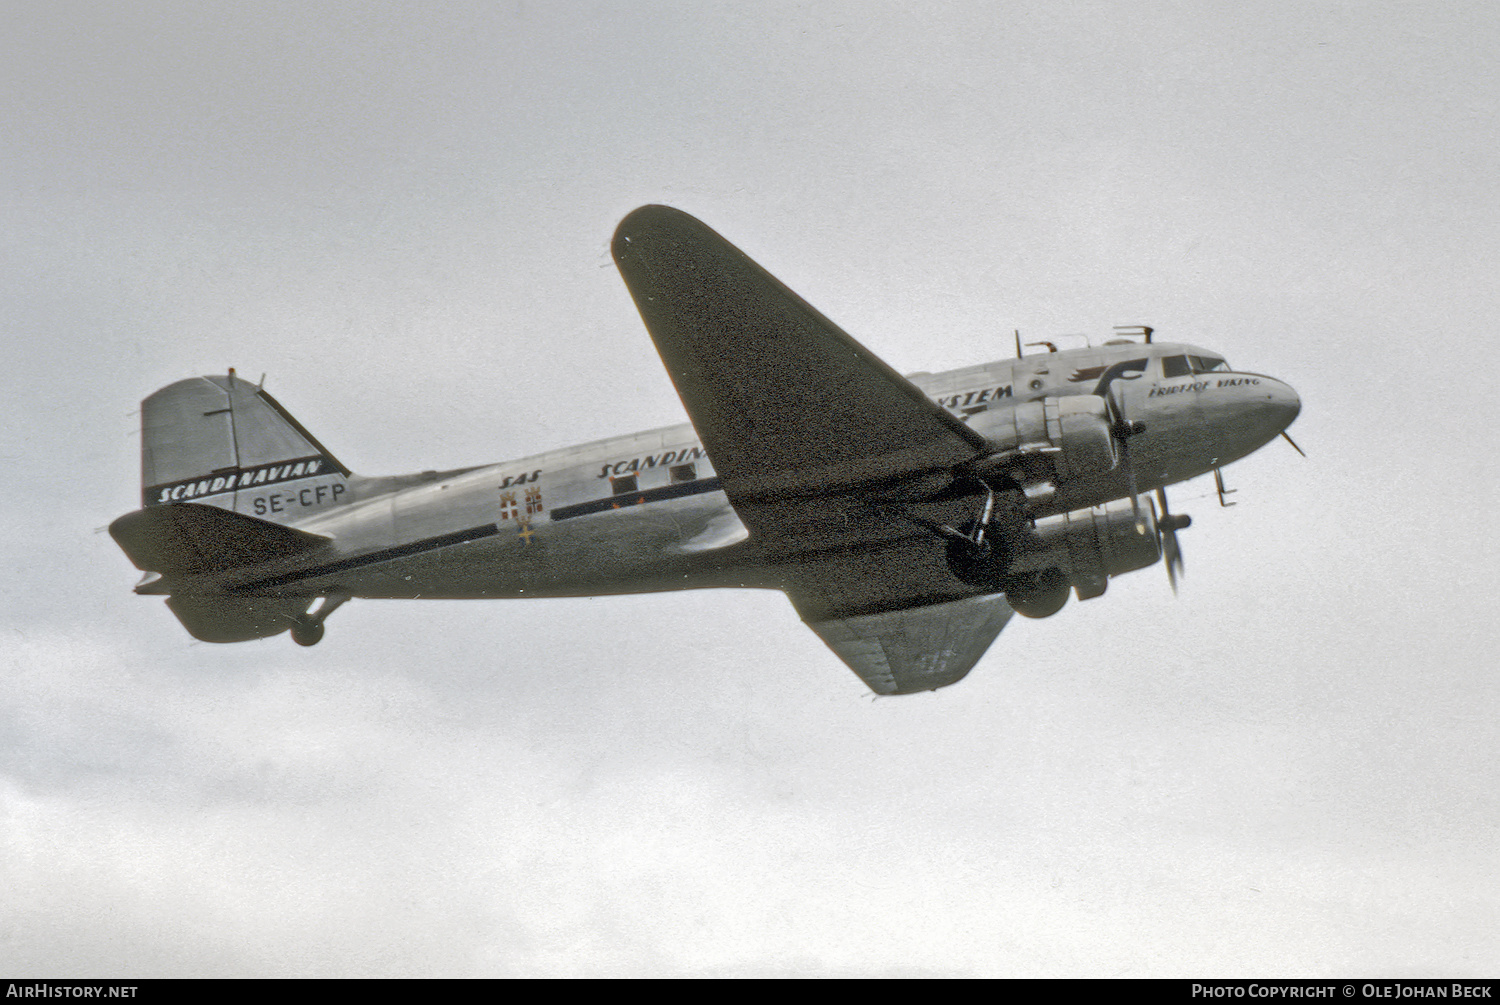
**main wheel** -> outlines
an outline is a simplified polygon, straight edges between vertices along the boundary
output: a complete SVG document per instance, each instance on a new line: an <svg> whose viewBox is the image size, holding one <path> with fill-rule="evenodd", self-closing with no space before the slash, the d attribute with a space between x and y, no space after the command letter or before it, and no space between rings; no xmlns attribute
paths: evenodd
<svg viewBox="0 0 1500 1005"><path fill-rule="evenodd" d="M952 540L947 543L946 557L950 570L956 578L967 584L993 592L1002 592L1005 570L1008 560L1002 549L997 548L988 541L978 546L965 541Z"/></svg>
<svg viewBox="0 0 1500 1005"><path fill-rule="evenodd" d="M291 630L292 641L301 646L312 646L316 644L324 637L324 624L320 621L317 622L297 622Z"/></svg>
<svg viewBox="0 0 1500 1005"><path fill-rule="evenodd" d="M1067 603L1071 589L1070 580L1061 569L1053 567L1036 572L1018 573L1007 578L1003 588L1009 605L1019 614L1032 618L1044 618L1056 613Z"/></svg>

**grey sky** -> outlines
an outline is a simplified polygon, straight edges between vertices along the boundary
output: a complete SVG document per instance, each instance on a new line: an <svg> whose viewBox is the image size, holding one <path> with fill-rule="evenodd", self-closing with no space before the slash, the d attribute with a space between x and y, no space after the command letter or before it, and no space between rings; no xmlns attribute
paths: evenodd
<svg viewBox="0 0 1500 1005"><path fill-rule="evenodd" d="M603 4L302 4L11 4L0 18L0 229L8 419L0 429L6 578L0 612L0 971L16 975L1363 974L1492 976L1500 959L1500 829L1495 622L1496 397L1486 370L1500 256L1495 69L1500 21L1490 4ZM195 644L158 601L130 595L136 573L101 528L138 503L138 399L172 380L231 367L258 378L343 461L369 475L478 463L682 420L682 410L607 254L614 223L642 202L667 202L702 217L901 371L939 370L1008 356L1013 327L1032 339L1140 322L1291 382L1305 402L1293 431L1309 459L1278 443L1225 471L1239 506L1219 510L1209 481L1178 488L1173 507L1192 513L1182 597L1152 568L1046 621L1014 621L966 681L938 693L876 701L775 594L740 592L482 604L353 602L331 619L325 643Z"/></svg>

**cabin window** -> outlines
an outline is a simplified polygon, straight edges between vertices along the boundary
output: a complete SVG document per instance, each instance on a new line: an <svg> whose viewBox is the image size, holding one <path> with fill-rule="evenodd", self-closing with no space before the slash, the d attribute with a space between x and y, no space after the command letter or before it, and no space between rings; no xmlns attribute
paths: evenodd
<svg viewBox="0 0 1500 1005"><path fill-rule="evenodd" d="M1189 363L1188 357L1184 355L1169 356L1162 359L1163 371L1163 377L1168 378L1187 376L1192 372Z"/></svg>
<svg viewBox="0 0 1500 1005"><path fill-rule="evenodd" d="M696 480L696 464L688 464L676 465L669 467L670 481L673 484L690 482Z"/></svg>
<svg viewBox="0 0 1500 1005"><path fill-rule="evenodd" d="M1227 371L1229 367L1226 361L1222 358L1202 356L1191 356L1190 359L1194 373L1205 373L1217 371Z"/></svg>
<svg viewBox="0 0 1500 1005"><path fill-rule="evenodd" d="M615 476L611 478L612 490L614 495L632 494L637 492L637 478L635 474L621 476Z"/></svg>

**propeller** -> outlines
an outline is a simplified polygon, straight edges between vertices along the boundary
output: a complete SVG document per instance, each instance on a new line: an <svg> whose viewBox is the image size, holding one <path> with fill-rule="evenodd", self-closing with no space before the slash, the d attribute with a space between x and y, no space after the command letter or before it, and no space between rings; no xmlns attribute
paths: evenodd
<svg viewBox="0 0 1500 1005"><path fill-rule="evenodd" d="M1124 395L1114 386L1117 379L1139 369L1144 361L1130 361L1116 364L1105 371L1094 393L1104 396L1113 419L1111 433L1119 444L1120 464L1125 474L1137 531L1145 534L1146 525L1141 513L1137 481L1132 462L1129 444L1132 437L1145 431L1145 424L1127 419L1124 407ZM1159 511L1154 513L1160 547L1166 566L1170 585L1175 596L1179 577L1184 571L1184 562L1176 531L1191 526L1191 516L1171 514L1164 487L1155 489ZM1150 331L1148 327L1145 331L1149 343Z"/></svg>
<svg viewBox="0 0 1500 1005"><path fill-rule="evenodd" d="M1185 514L1174 515L1170 512L1164 487L1157 487L1156 496L1159 507L1156 522L1163 557L1172 591L1176 596L1178 579L1185 569L1182 553L1176 534L1177 530L1189 528L1192 522L1191 517Z"/></svg>
<svg viewBox="0 0 1500 1005"><path fill-rule="evenodd" d="M1141 515L1136 478L1129 452L1129 437L1144 430L1143 424L1130 422L1122 419L1115 426L1115 436L1120 446L1120 463L1127 477L1128 489L1137 532L1145 533L1145 523Z"/></svg>
<svg viewBox="0 0 1500 1005"><path fill-rule="evenodd" d="M1119 394L1113 386L1117 378L1123 375L1130 364L1117 364L1105 372L1095 393L1103 393L1112 420L1110 432L1119 446L1119 463L1125 474L1137 531L1144 534L1146 527L1141 514L1136 477L1131 459L1129 444L1130 438L1145 431L1144 423L1130 421L1125 414L1123 395Z"/></svg>

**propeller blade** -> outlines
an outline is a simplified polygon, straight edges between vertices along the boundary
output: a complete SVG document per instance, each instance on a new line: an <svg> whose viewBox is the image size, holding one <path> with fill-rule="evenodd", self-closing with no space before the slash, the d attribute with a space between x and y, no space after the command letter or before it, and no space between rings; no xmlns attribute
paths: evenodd
<svg viewBox="0 0 1500 1005"><path fill-rule="evenodd" d="M1156 494L1160 509L1157 522L1163 557L1172 591L1176 596L1178 589L1178 580L1185 570L1183 554L1175 533L1180 529L1185 529L1191 525L1191 517L1186 515L1171 515L1164 487L1157 487Z"/></svg>
<svg viewBox="0 0 1500 1005"><path fill-rule="evenodd" d="M1137 484L1133 466L1130 460L1128 445L1128 438L1122 438L1120 442L1121 446L1121 464L1125 469L1127 477L1129 492L1137 533L1145 533L1145 523L1142 517L1139 502Z"/></svg>
<svg viewBox="0 0 1500 1005"><path fill-rule="evenodd" d="M1120 463L1126 476L1136 530L1143 534L1147 528L1141 513L1137 483L1129 448L1129 438L1136 433L1142 431L1142 427L1126 418L1123 406L1123 402L1112 385L1107 389L1106 398L1107 406L1113 418L1112 433L1119 445Z"/></svg>
<svg viewBox="0 0 1500 1005"><path fill-rule="evenodd" d="M1307 455L1285 431L1282 431L1281 435L1299 454L1305 458Z"/></svg>
<svg viewBox="0 0 1500 1005"><path fill-rule="evenodd" d="M1169 532L1163 535L1163 553L1170 587L1174 595L1178 595L1178 577L1183 565L1181 550L1174 532Z"/></svg>

